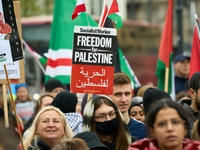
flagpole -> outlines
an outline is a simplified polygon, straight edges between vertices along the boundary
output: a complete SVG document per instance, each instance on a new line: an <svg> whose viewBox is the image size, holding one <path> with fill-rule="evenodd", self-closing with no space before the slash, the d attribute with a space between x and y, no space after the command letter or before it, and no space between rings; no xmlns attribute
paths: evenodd
<svg viewBox="0 0 200 150"><path fill-rule="evenodd" d="M169 67L166 67L165 72L165 84L164 91L168 93L168 89L169 75Z"/></svg>
<svg viewBox="0 0 200 150"><path fill-rule="evenodd" d="M88 16L86 12L86 16L89 27L90 26Z"/></svg>
<svg viewBox="0 0 200 150"><path fill-rule="evenodd" d="M45 74L45 71L41 63L38 62L34 56L33 57L37 63L44 74ZM31 53L29 50L28 51Z"/></svg>
<svg viewBox="0 0 200 150"><path fill-rule="evenodd" d="M44 74L45 74L45 71L41 63L39 62L38 61L33 55L30 49L29 48L28 44L23 40L22 41L23 43L27 48L30 53L37 63Z"/></svg>
<svg viewBox="0 0 200 150"><path fill-rule="evenodd" d="M107 17L112 4L113 0L112 1L108 10L106 14L106 18ZM105 21L104 19L102 26L104 26L106 19L105 17Z"/></svg>
<svg viewBox="0 0 200 150"><path fill-rule="evenodd" d="M15 116L18 129L18 131L21 143L22 147L23 150L25 150L24 146L21 132L19 124L16 110L15 105L13 98L12 91L10 86L10 82L7 71L6 65L4 65L4 69L6 74L7 82L9 88L11 99L13 106L13 108Z"/></svg>

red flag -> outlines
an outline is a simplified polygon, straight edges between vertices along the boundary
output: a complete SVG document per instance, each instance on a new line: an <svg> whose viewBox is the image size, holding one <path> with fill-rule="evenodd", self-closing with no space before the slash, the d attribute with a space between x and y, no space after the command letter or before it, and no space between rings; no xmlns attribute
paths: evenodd
<svg viewBox="0 0 200 150"><path fill-rule="evenodd" d="M199 31L200 33L199 26L199 21L197 16L195 13L195 17L196 21L194 30L193 39L192 49L190 62L190 66L189 79L190 79L193 74L199 71L200 71L200 59L199 61L200 55L200 42Z"/></svg>
<svg viewBox="0 0 200 150"><path fill-rule="evenodd" d="M163 30L162 36L159 49L159 55L158 53L159 59L167 66L165 67L169 67L170 58L169 56L171 52L172 54L172 47L173 49L172 40L172 36L173 38L172 34L173 30L172 28L173 14L173 0L169 0L168 5L167 15L165 20L165 24Z"/></svg>
<svg viewBox="0 0 200 150"><path fill-rule="evenodd" d="M168 8L165 20L165 22L164 26L160 43L159 51L158 56L158 60L156 72L156 76L158 77L158 88L166 91L170 94L173 94L174 92L173 73L172 61L173 55L173 42L172 44L173 38L173 0L169 0L168 3ZM175 95L171 96L174 97L174 96Z"/></svg>
<svg viewBox="0 0 200 150"><path fill-rule="evenodd" d="M106 1L104 1L104 4L102 12L99 23L99 27L104 27L105 22L107 17L108 9Z"/></svg>
<svg viewBox="0 0 200 150"><path fill-rule="evenodd" d="M86 9L85 4L83 0L78 0L76 6L72 15L72 20L73 20L79 15L83 12L87 10Z"/></svg>

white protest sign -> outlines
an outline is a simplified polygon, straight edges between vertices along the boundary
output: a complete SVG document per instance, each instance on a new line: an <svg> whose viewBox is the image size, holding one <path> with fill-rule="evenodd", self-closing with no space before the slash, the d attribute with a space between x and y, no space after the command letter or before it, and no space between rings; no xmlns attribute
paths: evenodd
<svg viewBox="0 0 200 150"><path fill-rule="evenodd" d="M12 63L6 65L9 78L10 79L19 79L20 77L20 76L19 61L14 61L16 62ZM0 79L6 79L6 76L4 67L1 65L0 66Z"/></svg>

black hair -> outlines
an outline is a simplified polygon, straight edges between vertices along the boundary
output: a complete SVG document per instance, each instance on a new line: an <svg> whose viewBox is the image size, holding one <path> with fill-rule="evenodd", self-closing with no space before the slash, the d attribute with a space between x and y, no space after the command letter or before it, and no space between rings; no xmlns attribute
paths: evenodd
<svg viewBox="0 0 200 150"><path fill-rule="evenodd" d="M167 108L173 108L178 111L179 116L186 122L184 123L187 131L189 130L189 126L190 126L188 119L188 117L189 115L181 105L176 103L176 102L170 100L164 99L163 99L159 101L154 104L151 108L147 114L147 115L144 122L145 122L145 124L149 127L153 128L153 124L155 123L155 119L157 114L161 109L169 107Z"/></svg>
<svg viewBox="0 0 200 150"><path fill-rule="evenodd" d="M194 73L190 79L186 84L186 88L189 89L187 90L192 89L196 91L197 94L197 92L200 87L200 72L195 72L197 73Z"/></svg>

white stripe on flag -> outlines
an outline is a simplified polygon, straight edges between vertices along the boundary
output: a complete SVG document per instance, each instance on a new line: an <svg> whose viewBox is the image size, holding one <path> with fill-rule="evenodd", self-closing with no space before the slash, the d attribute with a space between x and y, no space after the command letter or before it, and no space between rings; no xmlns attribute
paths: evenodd
<svg viewBox="0 0 200 150"><path fill-rule="evenodd" d="M47 66L46 69L46 74L52 77L58 76L61 75L66 75L64 76L68 75L71 76L71 66L61 66L54 68L53 68L49 66Z"/></svg>
<svg viewBox="0 0 200 150"><path fill-rule="evenodd" d="M68 58L72 59L72 50L70 49L63 49L55 50L49 49L48 52L48 57L52 59L52 60L56 60L60 58L66 58L64 59Z"/></svg>
<svg viewBox="0 0 200 150"><path fill-rule="evenodd" d="M84 4L84 1L82 0L78 0L76 6L79 5Z"/></svg>

